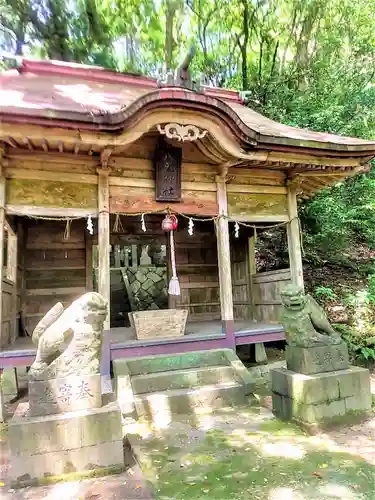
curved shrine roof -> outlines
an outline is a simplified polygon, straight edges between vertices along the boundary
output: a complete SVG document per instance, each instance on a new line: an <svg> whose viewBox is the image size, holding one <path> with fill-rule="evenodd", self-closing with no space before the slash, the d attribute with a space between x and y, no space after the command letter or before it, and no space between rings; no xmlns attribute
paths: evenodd
<svg viewBox="0 0 375 500"><path fill-rule="evenodd" d="M363 151L375 152L375 142L325 133L315 132L278 123L263 116L244 105L238 92L219 88L204 87L202 92L195 92L179 87L159 87L157 80L141 76L114 72L97 67L54 61L34 61L24 59L17 70L10 70L0 75L0 122L20 122L72 128L115 131L126 128L126 123L141 109L150 105L154 107L168 105L194 107L215 113L225 114L242 133L242 139L252 145L260 143L269 147L280 145L348 152Z"/></svg>

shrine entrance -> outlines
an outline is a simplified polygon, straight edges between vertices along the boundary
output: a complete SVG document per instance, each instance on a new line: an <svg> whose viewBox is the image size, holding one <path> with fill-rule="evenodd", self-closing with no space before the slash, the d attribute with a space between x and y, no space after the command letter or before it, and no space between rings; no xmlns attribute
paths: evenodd
<svg viewBox="0 0 375 500"><path fill-rule="evenodd" d="M161 216L147 217L147 229L143 231L144 227L139 218L129 217L115 220L112 226L111 238L110 263L111 311L110 324L112 328L130 326L129 312L164 309L168 308L168 280L167 237L160 229ZM98 252L96 244L93 248L93 263L94 289L97 289Z"/></svg>

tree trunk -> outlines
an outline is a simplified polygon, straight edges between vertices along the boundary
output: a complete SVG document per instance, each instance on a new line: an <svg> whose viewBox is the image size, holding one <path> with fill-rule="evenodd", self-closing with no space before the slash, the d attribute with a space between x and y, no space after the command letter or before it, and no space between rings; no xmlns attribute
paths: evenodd
<svg viewBox="0 0 375 500"><path fill-rule="evenodd" d="M247 51L249 39L249 8L247 0L243 0L243 29L244 39L241 45L242 70L242 84L243 90L248 90L248 78L247 55Z"/></svg>
<svg viewBox="0 0 375 500"><path fill-rule="evenodd" d="M166 23L165 46L165 58L166 72L172 68L173 54L173 24L175 13L175 4L174 0L166 0Z"/></svg>

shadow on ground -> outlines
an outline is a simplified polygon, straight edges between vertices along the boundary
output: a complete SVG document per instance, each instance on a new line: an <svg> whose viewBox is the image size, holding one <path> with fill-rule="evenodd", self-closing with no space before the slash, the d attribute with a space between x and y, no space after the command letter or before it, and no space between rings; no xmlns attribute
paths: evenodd
<svg viewBox="0 0 375 500"><path fill-rule="evenodd" d="M355 500L375 500L375 467L357 455L346 453L331 440L321 436L310 436L302 432L298 427L272 419L270 413L263 408L238 408L207 416L202 416L200 424L196 420L175 422L166 429L150 429L146 426L130 429L130 438L147 479L158 500L195 500L202 499L231 500L328 500L332 499Z"/></svg>

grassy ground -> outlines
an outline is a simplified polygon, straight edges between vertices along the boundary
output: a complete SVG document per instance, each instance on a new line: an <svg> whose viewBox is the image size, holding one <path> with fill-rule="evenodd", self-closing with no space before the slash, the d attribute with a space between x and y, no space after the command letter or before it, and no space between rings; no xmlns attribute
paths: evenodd
<svg viewBox="0 0 375 500"><path fill-rule="evenodd" d="M232 500L260 499L265 500L326 500L338 498L346 500L375 500L375 467L358 456L346 453L330 440L320 437L306 435L298 427L272 419L270 413L262 408L246 408L235 412L231 410L199 421L172 424L171 428L150 433L137 429L130 439L136 450L144 472L151 484L157 500L196 500L201 499Z"/></svg>

